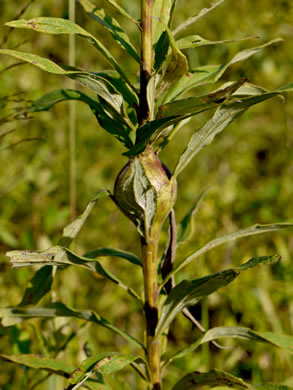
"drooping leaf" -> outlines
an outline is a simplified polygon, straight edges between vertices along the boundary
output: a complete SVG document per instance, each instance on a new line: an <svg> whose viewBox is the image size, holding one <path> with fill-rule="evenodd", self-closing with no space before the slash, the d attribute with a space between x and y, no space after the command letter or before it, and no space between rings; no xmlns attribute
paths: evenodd
<svg viewBox="0 0 293 390"><path fill-rule="evenodd" d="M52 268L51 266L45 266L38 270L30 281L28 286L25 291L23 298L18 306L20 307L30 305L34 305L38 303L51 289L53 281Z"/></svg>
<svg viewBox="0 0 293 390"><path fill-rule="evenodd" d="M6 256L9 256L14 267L18 267L36 265L41 265L62 266L73 265L82 267L97 273L108 280L113 282L126 291L140 302L141 302L141 298L134 290L127 286L117 277L108 270L99 262L95 259L80 256L76 254L68 249L61 246L56 246L43 251L19 251L19 250L8 252ZM117 250L116 255L120 252Z"/></svg>
<svg viewBox="0 0 293 390"><path fill-rule="evenodd" d="M135 255L129 252L124 251L115 249L113 248L100 248L95 250L94 250L83 255L85 258L92 259L103 256L118 257L122 258L128 261L133 264L137 265L142 266L142 263L140 259Z"/></svg>
<svg viewBox="0 0 293 390"><path fill-rule="evenodd" d="M236 389L247 389L252 390L253 388L252 386L246 383L241 379L234 376L228 373L215 369L208 372L201 372L197 371L187 374L176 383L172 390L190 390L200 388L204 386L216 387L221 385Z"/></svg>
<svg viewBox="0 0 293 390"><path fill-rule="evenodd" d="M210 187L209 187L205 189L204 189L196 199L188 211L184 216L180 222L177 228L177 244L179 244L187 241L191 236L193 232L194 224L193 225L194 220L194 216L198 209L199 204L200 202L206 194Z"/></svg>
<svg viewBox="0 0 293 390"><path fill-rule="evenodd" d="M261 264L269 264L279 260L281 256L275 255L273 256L265 256L253 258L241 266L229 269L223 271L208 275L204 277L192 280L184 280L174 287L168 297L164 304L159 322L156 331L157 335L161 334L170 324L178 313L182 311L185 308L194 305L204 297L209 295L221 288L231 283L241 272Z"/></svg>
<svg viewBox="0 0 293 390"><path fill-rule="evenodd" d="M209 8L205 8L200 11L197 15L192 16L184 21L184 22L175 28L172 32L175 35L179 33L181 31L185 29L189 26L194 23L209 12L216 8L218 6L223 3L224 0L220 0L213 2Z"/></svg>
<svg viewBox="0 0 293 390"><path fill-rule="evenodd" d="M88 0L77 0L82 6L87 14L92 18L97 21L106 28L110 32L112 36L120 45L123 48L139 63L140 62L140 58L135 48L131 42L128 36L124 31L116 19L111 16L107 15L104 9L98 7Z"/></svg>
<svg viewBox="0 0 293 390"><path fill-rule="evenodd" d="M137 360L142 360L142 358L135 356L128 355L115 352L106 352L90 357L83 361L79 368L73 371L73 372L66 382L65 390L74 389L76 385L84 383L94 372L98 372L105 376L109 375L122 369L126 366L131 364Z"/></svg>
<svg viewBox="0 0 293 390"><path fill-rule="evenodd" d="M216 327L207 331L203 336L187 347L177 352L168 358L167 357L164 366L170 363L174 360L182 357L192 352L204 343L213 341L218 339L225 338L233 338L251 340L255 342L259 342L266 343L279 348L283 349L288 352L293 353L293 337L289 335L269 332L257 332L248 328L240 327Z"/></svg>
<svg viewBox="0 0 293 390"><path fill-rule="evenodd" d="M114 86L117 91L119 91L123 98L130 106L134 107L139 105L138 92L135 90L133 86L130 87L123 79L116 70L106 70L105 71L97 72L93 73L97 76L107 80Z"/></svg>
<svg viewBox="0 0 293 390"><path fill-rule="evenodd" d="M105 103L104 104L98 101L92 99L88 96L80 91L68 89L61 89L52 91L46 94L40 98L32 102L31 106L26 110L26 114L35 112L46 111L52 108L56 104L64 101L73 100L78 100L82 101L88 105L96 117L100 124L104 129L115 137L120 142L128 148L132 148L133 144L130 138L130 132L125 125L118 121L109 117L103 108Z"/></svg>
<svg viewBox="0 0 293 390"><path fill-rule="evenodd" d="M21 308L8 308L0 309L0 318L2 318L2 326L10 326L25 320L33 318L47 318L49 319L59 317L70 317L79 319L98 324L118 334L123 338L137 347L144 349L144 345L136 339L117 327L95 312L88 310L78 310L72 309L60 302L54 302L43 307Z"/></svg>
<svg viewBox="0 0 293 390"><path fill-rule="evenodd" d="M139 27L140 27L140 23L130 15L127 13L125 9L121 7L117 1L113 0L106 0L109 4L113 6L116 10L117 11L122 15L128 19Z"/></svg>
<svg viewBox="0 0 293 390"><path fill-rule="evenodd" d="M273 224L261 225L257 224L241 230L236 232L231 233L222 237L217 238L209 242L199 249L189 255L175 267L171 274L169 274L167 280L176 273L192 261L203 254L209 251L218 246L237 239L254 235L266 233L283 229L292 228L293 224L291 223L281 223L277 224Z"/></svg>
<svg viewBox="0 0 293 390"><path fill-rule="evenodd" d="M128 78L118 63L107 48L98 40L91 34L73 22L69 20L60 18L44 17L39 17L28 20L17 20L4 24L7 26L15 28L20 28L33 29L34 31L51 34L75 34L82 38L83 38L90 42L105 58L117 71L129 84Z"/></svg>
<svg viewBox="0 0 293 390"><path fill-rule="evenodd" d="M111 85L109 81L92 73L86 72L78 68L61 65L57 65L52 61L30 53L25 53L7 49L0 49L0 53L10 55L16 58L20 58L50 73L65 75L95 92L100 98L104 99L113 110L117 114L114 119L119 120L131 127L133 127L126 115L122 95Z"/></svg>
<svg viewBox="0 0 293 390"><path fill-rule="evenodd" d="M276 96L279 93L275 91L270 93L266 93L259 95L242 99L244 100L228 103L223 105L219 108L211 119L201 128L193 134L188 145L180 157L175 169L174 176L178 176L198 152L211 143L216 135L222 131L233 121L244 113L248 108L261 102Z"/></svg>

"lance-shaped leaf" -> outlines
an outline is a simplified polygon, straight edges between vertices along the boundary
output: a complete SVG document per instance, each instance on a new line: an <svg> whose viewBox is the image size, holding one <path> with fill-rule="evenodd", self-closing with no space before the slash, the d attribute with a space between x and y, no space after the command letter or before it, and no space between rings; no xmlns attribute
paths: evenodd
<svg viewBox="0 0 293 390"><path fill-rule="evenodd" d="M268 233L273 231L277 231L282 229L293 228L293 223L278 223L280 224L254 225L236 232L231 233L222 237L217 238L209 242L199 249L189 255L177 265L169 275L163 280L162 287L168 280L168 279L174 275L193 260L207 252L218 246L237 239L254 235L259 234Z"/></svg>
<svg viewBox="0 0 293 390"><path fill-rule="evenodd" d="M220 371L216 369L208 372L201 372L197 371L190 373L186 375L176 383L172 390L191 390L200 388L203 386L217 387L222 385L230 388L243 390L244 389L254 390L252 386L246 383L241 379L234 376L226 372Z"/></svg>
<svg viewBox="0 0 293 390"><path fill-rule="evenodd" d="M248 37L237 40L227 40L213 41L207 40L202 37L198 35L191 35L182 38L176 41L177 46L180 50L184 49L201 47L202 46L213 45L231 43L239 42L248 40L256 38L257 37Z"/></svg>
<svg viewBox="0 0 293 390"><path fill-rule="evenodd" d="M52 267L46 266L38 270L30 281L21 301L18 306L21 307L21 306L34 305L38 303L51 289L53 281Z"/></svg>
<svg viewBox="0 0 293 390"><path fill-rule="evenodd" d="M247 80L245 77L227 86L207 95L202 96L198 97L191 97L186 99L176 100L170 103L165 104L160 106L157 114L156 119L159 119L167 117L181 116L185 118L189 117L204 111L211 108L215 107L223 103L243 85ZM140 135L138 132L138 137Z"/></svg>
<svg viewBox="0 0 293 390"><path fill-rule="evenodd" d="M164 304L159 322L156 331L156 335L160 335L170 324L178 313L182 311L185 308L194 305L203 298L211 294L221 288L231 283L241 272L261 264L270 264L279 260L281 256L276 255L272 256L265 256L253 258L243 265L212 274L208 275L204 277L192 280L184 280L174 287L168 297Z"/></svg>
<svg viewBox="0 0 293 390"><path fill-rule="evenodd" d="M275 91L270 93L266 93L248 98L246 98L241 101L234 102L225 104L219 108L211 119L201 128L193 134L188 145L180 157L175 169L174 176L176 177L186 167L196 154L202 150L203 148L211 143L216 135L222 131L233 121L244 113L248 108L261 102L276 96L279 93Z"/></svg>
<svg viewBox="0 0 293 390"><path fill-rule="evenodd" d="M193 232L194 224L193 225L194 218L193 218L198 209L200 202L206 194L210 187L204 189L196 199L188 211L182 219L179 224L177 228L177 244L179 244L187 241L191 236Z"/></svg>
<svg viewBox="0 0 293 390"><path fill-rule="evenodd" d="M105 58L117 71L127 82L129 82L126 75L118 63L107 48L98 40L91 34L73 22L69 20L60 18L44 17L38 17L33 19L27 20L17 20L4 24L7 26L15 28L22 28L31 29L35 31L44 33L60 35L58 34L75 34L91 43Z"/></svg>
<svg viewBox="0 0 293 390"><path fill-rule="evenodd" d="M0 49L0 54L7 54L13 57L22 59L50 73L65 75L93 91L108 104L109 108L112 108L116 115L114 119L121 121L131 128L133 126L127 117L125 109L122 95L111 85L109 81L92 73L86 72L78 68L61 65L57 65L52 61L30 53L25 53L7 49Z"/></svg>
<svg viewBox="0 0 293 390"><path fill-rule="evenodd" d="M6 361L35 369L42 370L52 374L59 375L66 378L69 378L74 369L70 364L66 364L62 361L41 356L38 355L26 354L10 355L0 354L0 359ZM87 382L84 387L93 390L110 390L108 386L102 384L90 379Z"/></svg>
<svg viewBox="0 0 293 390"><path fill-rule="evenodd" d="M153 38L152 40L155 44L159 39L159 38L164 30L164 25L169 26L169 21L171 16L171 12L173 0L154 0L153 5L153 29L152 27Z"/></svg>
<svg viewBox="0 0 293 390"><path fill-rule="evenodd" d="M140 27L140 23L129 14L125 9L121 7L117 1L113 0L106 0L108 3L114 7L116 11L117 11L122 15L135 24L139 27Z"/></svg>
<svg viewBox="0 0 293 390"><path fill-rule="evenodd" d="M58 244L61 246L68 247L72 241L77 235L81 229L88 217L98 200L102 198L102 197L109 196L109 191L107 190L101 190L93 197L87 206L84 212L76 219L66 226L63 230L63 235L61 239L59 240Z"/></svg>
<svg viewBox="0 0 293 390"><path fill-rule="evenodd" d="M104 248L99 248L87 253L82 256L88 259L94 259L98 257L110 256L113 257L118 257L126 260L133 264L137 265L142 266L142 263L140 259L135 255L129 252L124 251L106 247Z"/></svg>
<svg viewBox="0 0 293 390"><path fill-rule="evenodd" d="M288 352L293 353L293 336L288 335L269 332L257 332L248 328L240 327L216 327L207 331L203 336L187 347L173 354L170 357L166 357L165 360L164 367L170 363L174 360L182 357L192 352L204 343L209 342L223 338L233 338L249 340L256 342L266 343L270 345L275 347L280 348Z"/></svg>
<svg viewBox="0 0 293 390"><path fill-rule="evenodd" d="M40 98L32 102L31 106L25 111L25 114L50 110L55 104L65 101L72 100L78 100L88 104L88 105L96 117L102 128L114 136L115 138L129 149L133 147L133 143L130 137L131 131L122 123L108 116L104 108L106 103L97 101L92 99L88 96L80 91L68 89L61 89L52 91L46 94Z"/></svg>
<svg viewBox="0 0 293 390"><path fill-rule="evenodd" d="M143 359L137 356L128 355L115 352L106 352L90 357L82 362L79 368L75 369L68 380L66 381L65 390L79 388L75 385L80 385L86 381L94 372L98 372L104 376L106 376L114 373L133 363L137 360L143 361Z"/></svg>
<svg viewBox="0 0 293 390"><path fill-rule="evenodd" d="M45 296L50 290L53 282L52 267L52 261L56 256L60 263L66 254L64 251L60 251L58 245L57 247L51 248L44 253L42 258L44 267L38 270L30 282L19 305L19 307L38 303L44 295ZM69 228L65 228L64 231L65 236L61 237L59 244L63 242L68 245L70 244L72 240L76 237L98 199L104 196L109 196L108 192L103 190L97 193L97 195L91 200L83 214L74 221L70 223ZM31 265L34 263L31 259L35 260L41 257L40 253L37 251L12 251L7 253L7 256L11 258L11 260L16 259L18 265L27 260L27 264L21 264L24 265Z"/></svg>
<svg viewBox="0 0 293 390"><path fill-rule="evenodd" d="M28 354L9 355L1 354L0 359L19 364L28 367L36 369L41 369L57 375L61 375L67 377L71 374L74 369L74 367L70 365L64 363L64 361L43 357L38 355Z"/></svg>
<svg viewBox="0 0 293 390"><path fill-rule="evenodd" d="M164 129L171 125L178 123L190 117L217 106L223 104L231 95L234 92L246 81L246 79L242 79L223 89L207 95L195 98L182 99L177 101L160 106L156 119L145 124L137 130L136 145L129 151L123 154L127 156L134 156L142 152L150 142L152 143L157 141L160 137Z"/></svg>
<svg viewBox="0 0 293 390"><path fill-rule="evenodd" d="M73 265L82 267L97 273L108 280L113 282L126 291L140 302L141 302L141 298L134 290L127 286L117 277L104 267L101 263L96 260L78 255L66 248L60 246L56 246L43 251L12 251L7 253L7 256L9 256L14 267L18 267L36 265L43 265L60 266ZM119 251L115 251L116 255L120 252Z"/></svg>
<svg viewBox="0 0 293 390"><path fill-rule="evenodd" d="M116 19L111 16L107 15L104 9L98 7L89 0L77 0L82 6L87 14L92 18L97 21L109 31L114 39L119 43L121 47L125 49L139 64L140 58L135 48L131 42L128 36L124 31Z"/></svg>
<svg viewBox="0 0 293 390"><path fill-rule="evenodd" d="M21 308L8 308L0 309L0 318L2 318L2 326L10 326L25 320L35 318L45 318L50 319L58 317L70 317L80 319L100 325L114 332L137 347L144 349L144 345L136 339L117 327L95 312L88 310L78 310L72 309L60 302L54 302L43 307Z"/></svg>
<svg viewBox="0 0 293 390"><path fill-rule="evenodd" d="M219 0L214 2L213 2L209 8L205 8L203 9L197 14L187 19L181 24L175 28L172 32L175 35L197 21L206 14L214 9L218 6L223 3L224 0Z"/></svg>
<svg viewBox="0 0 293 390"><path fill-rule="evenodd" d="M234 64L238 62L243 61L249 58L263 49L273 44L281 42L281 39L274 39L264 44L249 49L245 49L236 54L233 58L226 63L222 65L209 65L198 67L193 70L186 73L177 81L171 85L167 93L162 102L168 102L184 94L191 89L197 86L207 84L214 83L220 79L228 68Z"/></svg>

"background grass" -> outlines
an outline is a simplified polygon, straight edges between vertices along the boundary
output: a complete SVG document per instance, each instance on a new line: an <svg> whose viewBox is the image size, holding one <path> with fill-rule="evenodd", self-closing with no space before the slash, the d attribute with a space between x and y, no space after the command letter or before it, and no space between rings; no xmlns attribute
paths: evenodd
<svg viewBox="0 0 293 390"><path fill-rule="evenodd" d="M189 242L179 248L177 258L181 258L212 238L257 223L292 221L293 171L293 96L288 95L285 99L275 98L252 109L228 128L187 167L178 180L179 190L176 208L177 218L181 218L204 187L212 185L196 216L194 233ZM31 268L11 269L4 252L13 249L44 249L58 241L63 227L69 221L68 120L69 104L63 103L53 108L50 112L34 115L34 119L0 124L0 262L0 307L16 305L20 302L24 289L34 272ZM183 270L180 278L195 277L241 263L254 256L278 253L283 256L280 264L241 275L231 286L213 295L195 309L197 315L207 326L234 325L248 326L256 330L276 331L292 334L293 324L292 252L293 248L292 230L244 239L217 249ZM237 39L248 36L260 36L251 41L201 48L186 52L193 66L224 63L239 50L278 37L284 38L283 43L267 48L244 63L236 64L224 75L224 82L245 76L253 83L273 89L293 81L293 5L291 0L247 0L226 2L196 24L189 32L200 35L207 39ZM58 356L76 366L85 358L85 344L93 353L115 350L131 353L130 347L108 331L93 325L83 327L81 322L66 319L55 321L28 321L12 327L0 328L0 348L3 353L36 353L54 357L65 338L73 330L77 335ZM175 362L174 367L167 372L166 390L182 373L196 369L222 368L253 382L280 382L293 386L292 358L287 354L260 344L236 341L232 349L220 351L205 345L201 352ZM77 206L80 213L94 193L101 188L112 189L115 178L125 162L120 144L101 129L87 106L77 102ZM142 314L125 294L96 275L79 269L70 268L57 273L53 289L57 298L76 308L95 310L132 334L141 337ZM117 247L139 254L139 246L135 229L108 199L100 201L76 241L75 250L81 253L103 246ZM0 69L1 97L17 93L14 99L36 99L50 90L68 86L67 79L45 73L29 65L21 65L2 72L16 60L1 56ZM5 47L12 48L21 43L20 50L36 53L64 63L68 62L68 38L64 36L55 37L17 29L10 34ZM100 38L129 73L132 80L136 79L136 65L126 59L122 51L96 23L85 16L78 6L76 12L77 23ZM30 389L30 381L40 373L1 362L0 387L4 389ZM179 154L192 133L208 117L204 115L195 118L182 130L162 154L162 160L172 170ZM32 3L24 17L43 16L68 17L68 1L46 0ZM77 40L76 65L92 71L108 68L101 56L83 41ZM114 258L104 259L103 263L138 291L142 291L142 275L129 264ZM182 316L171 326L170 347L177 349L193 341L199 334ZM189 1L179 0L175 22L179 22L210 4L205 0ZM3 24L16 18L18 12L12 2L1 0L0 39L9 31ZM141 389L141 382L126 370L114 377L129 383L131 389ZM62 389L62 380L53 377L36 389ZM139 1L123 0L121 4L139 18ZM136 45L140 45L135 30L126 20L120 20ZM24 103L13 102L1 109L1 118ZM27 1L18 0L19 10ZM164 231L162 245L168 235ZM63 323L62 333L56 330ZM103 7L104 1L94 1Z"/></svg>

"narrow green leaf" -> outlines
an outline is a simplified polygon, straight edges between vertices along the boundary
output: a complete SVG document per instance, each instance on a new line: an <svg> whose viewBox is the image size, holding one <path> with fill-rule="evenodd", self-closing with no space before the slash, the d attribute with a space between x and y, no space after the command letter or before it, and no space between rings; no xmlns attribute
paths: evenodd
<svg viewBox="0 0 293 390"><path fill-rule="evenodd" d="M168 297L164 304L159 322L156 331L156 335L160 335L170 324L178 313L182 311L185 308L194 305L204 297L209 295L221 288L231 283L241 272L261 264L270 264L279 260L281 256L275 255L273 256L265 256L253 258L241 266L214 273L201 278L190 280L184 280L174 287Z"/></svg>
<svg viewBox="0 0 293 390"><path fill-rule="evenodd" d="M126 116L124 105L123 98L117 90L111 85L109 81L92 73L85 72L81 69L56 64L52 61L30 53L26 53L5 49L0 49L0 54L7 54L17 58L19 58L32 64L50 73L58 74L62 74L67 76L84 86L85 86L93 91L100 97L105 100L108 104L118 115L113 119L118 119L130 126L131 126L129 120Z"/></svg>
<svg viewBox="0 0 293 390"><path fill-rule="evenodd" d="M71 365L66 364L62 361L56 359L52 359L44 357L38 355L26 354L10 355L0 354L0 359L26 366L32 368L37 369L41 369L57 375L60 375L68 377L74 369Z"/></svg>
<svg viewBox="0 0 293 390"><path fill-rule="evenodd" d="M221 65L204 65L206 66L201 66L190 71L186 73L174 83L170 87L163 101L165 103L173 100L185 94L189 90L197 86L206 84L212 81L221 68Z"/></svg>
<svg viewBox="0 0 293 390"><path fill-rule="evenodd" d="M201 278L192 280L184 280L174 287L171 291L163 307L160 319L156 331L158 337L171 323L178 313L179 313L185 308L194 305L204 297L209 295L221 288L229 284L237 277L239 273L231 269L232 270L227 270Z"/></svg>
<svg viewBox="0 0 293 390"><path fill-rule="evenodd" d="M269 332L257 332L248 328L240 327L216 327L209 330L199 339L187 347L177 352L168 358L167 357L164 366L170 363L174 360L182 357L192 352L204 343L209 342L223 338L233 338L250 340L255 342L259 342L266 343L271 345L285 350L288 352L293 353L293 336L288 335Z"/></svg>
<svg viewBox="0 0 293 390"><path fill-rule="evenodd" d="M243 99L243 100L225 104L219 108L211 119L201 128L194 133L190 140L189 144L180 157L175 169L174 176L178 176L198 152L211 143L216 135L222 131L233 121L240 116L250 107L263 101L271 98L277 95L277 92L272 92Z"/></svg>
<svg viewBox="0 0 293 390"><path fill-rule="evenodd" d="M214 370L207 372L201 372L197 371L187 374L176 383L172 390L190 390L200 388L204 386L216 387L221 385L236 389L248 389L252 390L253 388L252 386L247 384L243 380L232 375L228 373L214 369Z"/></svg>
<svg viewBox="0 0 293 390"><path fill-rule="evenodd" d="M156 119L145 124L137 130L137 136L136 145L129 151L123 154L127 156L134 156L142 152L150 142L156 142L160 137L164 129L171 125L175 124L190 117L206 110L211 109L223 103L234 92L246 81L246 79L242 79L227 87L214 93L199 97L179 100L160 106ZM203 137L199 137L201 141Z"/></svg>
<svg viewBox="0 0 293 390"><path fill-rule="evenodd" d="M127 84L119 74L117 71L113 70L104 70L106 71L92 73L101 78L108 80L115 89L120 92L120 93L123 97L124 100L132 107L138 106L139 104L138 93L134 88L133 86L131 87Z"/></svg>
<svg viewBox="0 0 293 390"><path fill-rule="evenodd" d="M44 17L38 17L28 20L17 20L4 24L7 26L15 28L20 28L33 29L34 31L51 34L75 34L82 38L83 38L90 42L106 59L117 71L129 84L128 78L118 63L107 48L91 34L73 22L69 20L60 18Z"/></svg>
<svg viewBox="0 0 293 390"><path fill-rule="evenodd" d="M92 18L97 21L106 28L110 32L112 36L120 45L123 48L139 63L140 62L140 58L135 48L132 44L128 36L124 31L116 19L111 16L107 15L104 9L98 7L88 0L77 0L82 6L87 14Z"/></svg>
<svg viewBox="0 0 293 390"><path fill-rule="evenodd" d="M240 61L243 61L256 54L261 50L266 47L282 41L279 39L275 39L262 45L241 51L238 53L230 60L226 63L222 65L208 65L199 67L182 75L180 79L176 82L171 85L169 89L167 94L162 102L166 103L184 94L191 89L197 86L212 83L214 83L220 79L228 68L232 65ZM292 91L289 84L289 90ZM281 92L281 88L279 91Z"/></svg>
<svg viewBox="0 0 293 390"><path fill-rule="evenodd" d="M98 257L110 256L111 257L119 257L124 259L128 261L133 264L137 265L142 266L142 263L140 259L135 255L129 252L124 251L115 249L113 248L99 248L87 253L83 255L86 258L90 259L94 259Z"/></svg>
<svg viewBox="0 0 293 390"><path fill-rule="evenodd" d="M43 307L23 308L8 308L0 309L0 318L2 318L2 326L10 326L25 320L33 318L44 318L69 317L76 318L90 322L92 322L102 326L118 334L123 338L131 343L137 347L144 349L144 345L136 339L109 322L104 318L92 311L88 310L76 310L72 309L60 302L54 302Z"/></svg>
<svg viewBox="0 0 293 390"><path fill-rule="evenodd" d="M68 247L72 241L77 235L94 207L98 200L102 198L102 197L109 196L109 191L107 190L101 190L93 197L87 206L84 212L77 219L73 221L63 229L63 235L61 239L59 240L58 244L61 246Z"/></svg>
<svg viewBox="0 0 293 390"><path fill-rule="evenodd" d="M200 202L206 194L210 187L204 189L196 199L188 211L182 219L179 224L177 228L177 244L180 244L187 241L191 236L193 232L194 226L193 222L194 220L194 216L198 209Z"/></svg>
<svg viewBox="0 0 293 390"><path fill-rule="evenodd" d="M69 378L74 369L71 365L66 364L62 361L56 359L52 359L37 355L27 354L10 355L0 354L0 359L13 363L28 367L35 369L42 370L53 374L63 376L61 377ZM88 380L85 387L91 390L111 390L108 386L104 385L93 380Z"/></svg>
<svg viewBox="0 0 293 390"><path fill-rule="evenodd" d="M164 25L169 26L169 21L170 19L173 0L154 0L153 3L153 30L152 28L153 36L153 42L156 43L159 39L164 30Z"/></svg>
<svg viewBox="0 0 293 390"><path fill-rule="evenodd" d="M18 267L36 265L43 265L60 266L73 265L82 267L97 273L108 280L113 282L126 291L140 302L141 302L141 298L134 290L127 286L117 277L108 270L99 262L95 259L92 259L78 255L66 248L60 246L56 246L43 251L24 251L26 250L18 251L19 250L8 252L6 256L9 256L14 267ZM41 288L39 294L40 294L42 290Z"/></svg>
<svg viewBox="0 0 293 390"><path fill-rule="evenodd" d="M125 9L120 6L117 1L113 0L106 0L109 4L113 6L120 14L128 19L139 27L140 27L140 23L125 11Z"/></svg>
<svg viewBox="0 0 293 390"><path fill-rule="evenodd" d="M283 229L292 228L293 224L291 223L281 223L277 224L273 224L261 225L257 224L241 230L236 232L231 233L222 237L217 238L209 242L199 249L189 255L180 263L177 266L172 272L172 274L169 274L166 281L172 276L192 261L198 257L211 250L218 246L237 239L254 235L266 233Z"/></svg>
<svg viewBox="0 0 293 390"><path fill-rule="evenodd" d="M105 376L112 374L122 369L126 366L131 364L138 359L143 360L139 357L119 353L115 352L106 352L91 357L83 361L79 368L75 369L67 381L65 386L65 390L77 388L75 385L80 385L86 381L94 372L98 372Z"/></svg>
<svg viewBox="0 0 293 390"><path fill-rule="evenodd" d="M239 62L243 61L247 59L261 51L263 49L274 44L279 43L284 41L280 38L276 38L259 46L253 47L254 48L245 49L236 54L233 58L224 65L221 68L217 74L215 78L215 81L220 79L224 73L227 69L227 68L236 63Z"/></svg>
<svg viewBox="0 0 293 390"><path fill-rule="evenodd" d="M227 86L207 95L202 96L198 97L191 97L186 99L176 100L170 103L165 104L160 106L157 114L156 119L161 119L166 117L170 117L181 116L185 118L196 114L217 106L223 103L243 85L248 79L243 78Z"/></svg>
<svg viewBox="0 0 293 390"><path fill-rule="evenodd" d="M35 112L46 111L52 108L56 104L64 101L71 100L79 100L89 105L90 108L96 117L102 128L114 136L115 138L129 149L133 147L133 143L130 138L130 134L129 129L120 122L116 120L111 118L106 114L106 110L104 108L105 102L101 103L92 99L85 94L81 92L76 90L66 89L62 89L49 92L37 100L33 101L31 105L26 112L26 114Z"/></svg>
<svg viewBox="0 0 293 390"><path fill-rule="evenodd" d="M223 44L230 43L234 43L248 40L256 38L257 37L248 37L237 40L227 40L213 41L207 40L202 37L198 35L190 35L176 40L177 47L181 50L184 49L193 48L197 48L202 46L211 45Z"/></svg>
<svg viewBox="0 0 293 390"><path fill-rule="evenodd" d="M52 267L46 266L38 270L33 277L30 282L19 305L18 306L20 307L28 305L34 305L38 303L51 289L53 281L52 271Z"/></svg>
<svg viewBox="0 0 293 390"><path fill-rule="evenodd" d="M154 68L156 72L159 72L166 59L168 53L169 45L169 39L168 35L166 31L163 31L155 47L155 55Z"/></svg>
<svg viewBox="0 0 293 390"><path fill-rule="evenodd" d="M218 6L223 3L224 0L218 0L211 4L212 5L208 8L205 8L200 11L197 15L192 16L184 21L184 22L175 28L172 32L175 35L197 21L206 14L214 9Z"/></svg>

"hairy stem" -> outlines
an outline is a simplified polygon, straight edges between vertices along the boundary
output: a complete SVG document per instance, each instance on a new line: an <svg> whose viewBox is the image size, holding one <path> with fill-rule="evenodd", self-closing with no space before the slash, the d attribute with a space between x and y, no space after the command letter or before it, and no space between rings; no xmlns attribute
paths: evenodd
<svg viewBox="0 0 293 390"><path fill-rule="evenodd" d="M146 121L150 120L150 111L149 104L153 105L154 102L148 102L147 97L147 86L152 74L153 62L152 37L152 0L141 0L141 58L140 81L140 100L139 117L139 121L140 125L144 124Z"/></svg>
<svg viewBox="0 0 293 390"><path fill-rule="evenodd" d="M158 321L158 242L159 234L154 234L149 238L148 242L142 241L143 270L144 274L145 304L146 330L147 344L147 357L151 375L152 390L161 390L160 354L160 339L155 337L155 331Z"/></svg>

